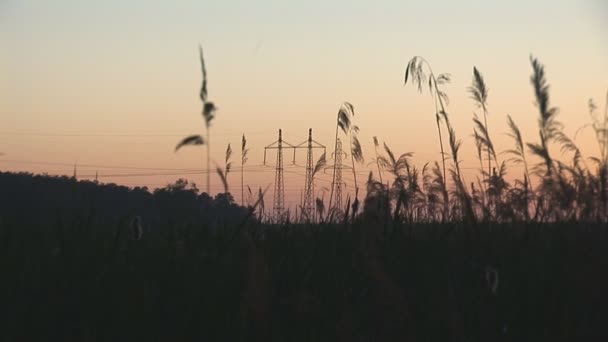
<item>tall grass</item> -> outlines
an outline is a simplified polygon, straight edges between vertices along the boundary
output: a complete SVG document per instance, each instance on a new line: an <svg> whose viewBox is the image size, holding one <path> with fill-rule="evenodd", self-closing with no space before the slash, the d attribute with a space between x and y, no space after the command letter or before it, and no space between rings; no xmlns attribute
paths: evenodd
<svg viewBox="0 0 608 342"><path fill-rule="evenodd" d="M443 138L441 127L442 120L449 132L449 123L448 114L444 106L450 101L447 94L438 87L450 82L451 78L450 74L444 73L436 76L427 60L420 56L415 56L408 62L405 73L404 82L405 86L410 79L414 85L415 84L420 92L428 84L429 92L433 100L435 111L435 117L438 133L441 156L443 183L447 185L447 171L445 163L446 155L444 151ZM444 202L444 217L447 216L448 203ZM447 187L443 190L447 197ZM428 71L428 77L425 71L425 67Z"/></svg>
<svg viewBox="0 0 608 342"><path fill-rule="evenodd" d="M608 112L602 118L597 115L597 107L593 101L589 105L593 128L600 148L600 158L590 158L597 170L591 169L573 139L566 135L557 117L558 109L551 105L548 82L544 65L537 59L531 56L532 73L530 79L538 113L538 142L525 142L518 125L507 115L508 133L514 145L501 152L494 144L488 125L489 105L489 88L480 70L474 67L472 81L467 90L480 112L473 117L473 135L479 163L480 175L467 181L461 167L462 143L450 122L447 110L448 96L442 87L452 80L449 74L435 75L426 59L416 56L407 63L404 84L413 83L421 91L427 86L433 102L441 157L439 162L427 164L420 170L410 160L413 156L407 153L397 157L387 144L381 152L378 138L374 137L375 166L382 187L386 188L382 196L388 195L388 203L382 208L390 208L392 220L398 222L492 222L584 220L605 221L608 211L608 129ZM355 198L347 198L348 206L337 210L350 213L350 221L367 212L359 213L359 188L356 163L363 163L364 156L358 136L359 126L354 124L355 108L350 102L344 102L337 111L335 133L336 150L341 131L349 141L350 164L355 183ZM207 81L204 61L201 50L201 64L203 72L203 83L201 90L207 134L205 139L200 135L189 136L181 141L175 149L188 145L209 144L209 125L214 116L215 106L207 100ZM241 145L241 204L244 204L244 167L247 157L247 142L243 134ZM329 191L329 211L325 207L325 198L317 199L316 214L332 214L335 185ZM224 169L218 168L218 173L224 185L224 191L228 191L229 154L228 150ZM510 166L523 165L522 178L509 173ZM372 191L364 203L376 203L377 191ZM556 147L570 161L553 158ZM259 209L259 219L265 218L263 202ZM333 169L332 185L336 183L336 168ZM383 171L391 177L391 182L383 178ZM504 161L499 160L499 154L508 156ZM451 159L452 163L448 169L446 162Z"/></svg>
<svg viewBox="0 0 608 342"><path fill-rule="evenodd" d="M179 150L181 147L189 145L201 145L205 144L207 148L207 164L206 181L207 193L210 194L210 139L210 127L211 123L215 117L216 108L213 102L208 102L207 78L207 74L204 59L202 47L199 46L199 53L202 75L202 83L199 96L203 104L202 114L204 121L207 135L205 140L202 135L194 134L196 135L191 135L181 140L176 146L175 151Z"/></svg>

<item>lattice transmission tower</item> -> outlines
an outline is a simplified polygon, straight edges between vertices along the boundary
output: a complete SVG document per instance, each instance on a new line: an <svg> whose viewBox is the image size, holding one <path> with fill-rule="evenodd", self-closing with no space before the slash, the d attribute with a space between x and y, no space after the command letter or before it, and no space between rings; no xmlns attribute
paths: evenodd
<svg viewBox="0 0 608 342"><path fill-rule="evenodd" d="M314 171L315 163L313 157L313 149L322 148L324 154L327 148L323 145L315 141L312 137L312 129L310 128L308 133L308 139L295 147L298 148L307 148L306 170L305 183L301 212L301 217L303 221L310 222L314 220L315 207L314 196Z"/></svg>
<svg viewBox="0 0 608 342"><path fill-rule="evenodd" d="M266 162L267 149L276 149L277 151L275 170L274 190L273 205L273 217L275 222L282 222L286 219L285 214L285 205L283 161L283 151L284 145L294 148L294 163L295 161L295 146L294 146L282 140L282 130L279 128L278 136L278 140L265 147L264 154L264 166Z"/></svg>
<svg viewBox="0 0 608 342"><path fill-rule="evenodd" d="M341 162L345 156L346 158L346 153L342 149L341 139L337 138L336 141L335 150L333 155L334 159L334 164L326 168L335 169L334 176L332 183L332 192L333 196L330 197L328 215L334 216L343 212L343 202L342 189L346 185L342 180L342 170L351 168Z"/></svg>

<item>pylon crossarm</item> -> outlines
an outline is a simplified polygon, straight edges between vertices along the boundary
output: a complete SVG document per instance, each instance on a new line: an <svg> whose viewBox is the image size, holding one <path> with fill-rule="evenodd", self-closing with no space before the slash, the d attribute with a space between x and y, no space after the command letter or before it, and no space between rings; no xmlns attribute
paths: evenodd
<svg viewBox="0 0 608 342"><path fill-rule="evenodd" d="M316 147L321 148L326 148L326 146L321 144L314 140L311 141L316 144L318 145ZM315 148L315 147L314 145L313 148Z"/></svg>

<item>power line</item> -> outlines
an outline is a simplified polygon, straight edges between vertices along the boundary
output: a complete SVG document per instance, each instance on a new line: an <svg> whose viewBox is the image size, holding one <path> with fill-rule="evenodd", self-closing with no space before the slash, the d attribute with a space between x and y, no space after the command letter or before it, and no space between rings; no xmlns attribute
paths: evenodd
<svg viewBox="0 0 608 342"><path fill-rule="evenodd" d="M182 137L188 133L163 134L165 133L81 133L83 132L75 133L60 133L38 132L24 132L4 131L0 131L0 135L13 136L26 136L49 137L109 137L130 138L153 137ZM249 135L258 135L271 133L273 131L256 131L252 132L248 132ZM242 132L235 133L231 133L215 134L215 136L234 136L241 135Z"/></svg>
<svg viewBox="0 0 608 342"><path fill-rule="evenodd" d="M210 170L199 168L175 168L153 167L122 166L116 165L88 164L81 164L77 163L77 167L88 168L111 169L138 170L165 171L203 172L215 172L216 169ZM74 163L57 162L39 161L9 159L0 159L0 162L7 162L23 164L40 165L45 165L64 166L73 167ZM244 170L251 170L264 168L271 170L267 166L261 165L251 165L245 166ZM235 170L240 170L239 166L232 169Z"/></svg>

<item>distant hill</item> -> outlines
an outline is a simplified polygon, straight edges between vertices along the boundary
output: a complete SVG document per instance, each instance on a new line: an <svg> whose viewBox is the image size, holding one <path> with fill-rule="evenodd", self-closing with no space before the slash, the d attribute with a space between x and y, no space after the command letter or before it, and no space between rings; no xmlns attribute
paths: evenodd
<svg viewBox="0 0 608 342"><path fill-rule="evenodd" d="M89 223L113 225L120 220L128 220L135 216L140 216L145 229L153 229L160 225L211 225L220 227L224 224L231 224L239 220L246 214L247 209L236 204L231 194L218 194L213 198L206 193L200 193L196 186L181 179L174 183L150 192L146 187L131 188L111 183L107 184L89 181L79 181L66 176L37 175L29 173L18 173L0 172L0 219L6 224L18 224L45 225L59 221L76 223L84 220Z"/></svg>

